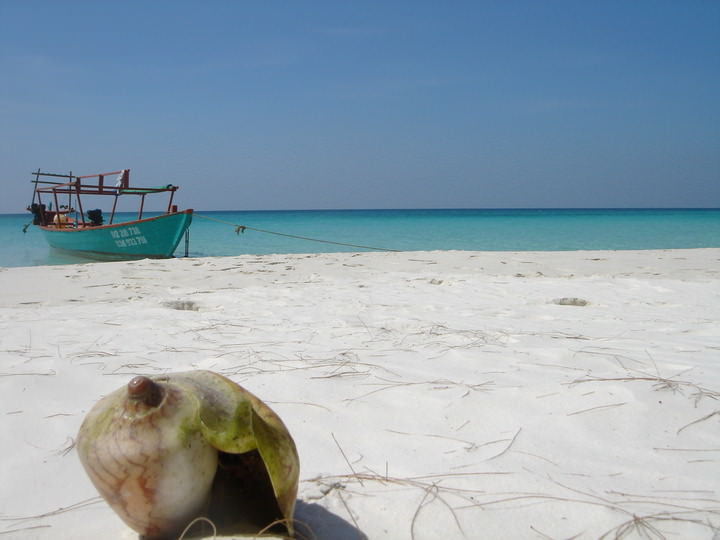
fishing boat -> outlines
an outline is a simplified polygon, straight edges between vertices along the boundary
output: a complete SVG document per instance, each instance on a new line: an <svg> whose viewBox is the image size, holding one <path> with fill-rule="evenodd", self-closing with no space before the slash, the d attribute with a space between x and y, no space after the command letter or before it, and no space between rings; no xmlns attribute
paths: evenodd
<svg viewBox="0 0 720 540"><path fill-rule="evenodd" d="M39 168L34 174L34 188L32 204L27 208L33 215L33 222L43 233L48 244L53 248L85 258L105 260L128 260L146 258L167 258L172 257L180 241L187 232L192 220L193 209L179 211L173 200L178 187L170 184L157 187L130 187L130 169L85 176L80 176L40 172ZM164 194L170 198L164 214L143 217L146 196ZM136 219L116 222L119 217L118 204L119 198L139 197L139 209ZM107 212L87 204L91 199L94 203L98 198L112 204L112 209Z"/></svg>

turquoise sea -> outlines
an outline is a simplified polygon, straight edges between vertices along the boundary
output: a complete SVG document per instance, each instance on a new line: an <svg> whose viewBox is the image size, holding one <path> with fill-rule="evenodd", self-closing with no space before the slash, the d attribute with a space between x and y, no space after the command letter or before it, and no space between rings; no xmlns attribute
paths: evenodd
<svg viewBox="0 0 720 540"><path fill-rule="evenodd" d="M310 253L340 251L367 251L359 247L318 242L246 229L244 233L236 233L236 224L255 229L354 245L405 251L416 250L466 250L521 251L654 249L720 247L720 209L525 209L507 210L437 209L433 210L357 210L197 212L190 230L189 255L193 257L280 253ZM0 214L0 266L28 266L85 262L53 251L47 247L41 233L31 225L24 234L23 228L31 220L29 214ZM185 245L181 242L175 256L185 256Z"/></svg>

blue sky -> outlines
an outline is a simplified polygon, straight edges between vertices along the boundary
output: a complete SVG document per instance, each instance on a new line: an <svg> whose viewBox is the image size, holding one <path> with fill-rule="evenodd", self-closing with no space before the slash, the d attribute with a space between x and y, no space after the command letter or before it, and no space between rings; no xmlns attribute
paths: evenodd
<svg viewBox="0 0 720 540"><path fill-rule="evenodd" d="M249 209L513 207L719 207L720 195L720 1L490 1L486 2L300 1L155 1L0 0L0 212L22 212L30 198L29 172L36 169L84 174L130 168L136 184L177 183L180 206L200 209Z"/></svg>

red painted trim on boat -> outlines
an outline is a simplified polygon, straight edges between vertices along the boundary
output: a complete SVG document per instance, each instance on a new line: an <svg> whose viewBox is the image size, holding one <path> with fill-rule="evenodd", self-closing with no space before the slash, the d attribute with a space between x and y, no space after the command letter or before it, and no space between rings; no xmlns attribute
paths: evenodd
<svg viewBox="0 0 720 540"><path fill-rule="evenodd" d="M38 228L52 232L78 232L90 230L97 230L123 228L123 227L150 222L170 216L180 214L192 214L194 209L187 209L174 213L168 213L143 219L105 225L91 226L86 225L84 226L80 225L77 227L62 227L38 225Z"/></svg>

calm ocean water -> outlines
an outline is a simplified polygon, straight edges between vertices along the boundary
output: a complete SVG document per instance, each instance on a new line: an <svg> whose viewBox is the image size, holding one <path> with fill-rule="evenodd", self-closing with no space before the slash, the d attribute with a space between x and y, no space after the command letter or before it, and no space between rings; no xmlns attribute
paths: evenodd
<svg viewBox="0 0 720 540"><path fill-rule="evenodd" d="M653 249L720 247L720 209L600 210L464 210L389 210L197 212L190 230L189 255L193 257L280 253L310 253L340 251L365 251L359 248L315 242L249 230L237 235L233 224L271 231L344 243L398 250L466 250L521 251ZM29 214L0 215L0 266L30 266L82 262L48 249L40 232L31 225L24 234L23 228L30 220ZM184 256L185 246L181 241L175 256Z"/></svg>

